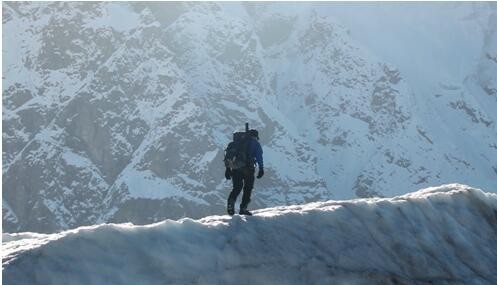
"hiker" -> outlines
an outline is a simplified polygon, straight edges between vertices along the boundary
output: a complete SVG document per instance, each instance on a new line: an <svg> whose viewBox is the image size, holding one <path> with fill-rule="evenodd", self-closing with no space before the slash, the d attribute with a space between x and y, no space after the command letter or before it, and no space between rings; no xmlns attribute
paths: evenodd
<svg viewBox="0 0 497 285"><path fill-rule="evenodd" d="M260 179L264 174L262 151L262 147L258 141L259 140L258 131L252 128L244 133L234 133L234 142L231 142L227 149L227 157L229 157L230 149L236 147L238 152L239 161L241 156L244 161L243 166L239 166L233 163L227 163L226 165L225 178L233 181L233 188L228 198L227 207L227 211L229 215L234 215L234 207L236 200L242 189L243 189L242 201L241 201L239 214L244 215L252 215L252 213L246 209L249 204L254 183L255 165L256 163L258 166L258 171L257 178ZM236 137L237 134L241 136L238 140ZM225 164L227 160L225 157Z"/></svg>

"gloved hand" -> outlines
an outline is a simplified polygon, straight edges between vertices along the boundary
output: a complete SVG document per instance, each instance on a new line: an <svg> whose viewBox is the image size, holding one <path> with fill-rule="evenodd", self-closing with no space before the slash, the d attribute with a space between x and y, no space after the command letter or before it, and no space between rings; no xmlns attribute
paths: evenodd
<svg viewBox="0 0 497 285"><path fill-rule="evenodd" d="M228 168L226 168L225 174L225 178L228 180L232 179L231 178L231 170Z"/></svg>
<svg viewBox="0 0 497 285"><path fill-rule="evenodd" d="M263 168L259 168L258 174L257 177L259 180L262 176L263 178L264 173L264 169Z"/></svg>

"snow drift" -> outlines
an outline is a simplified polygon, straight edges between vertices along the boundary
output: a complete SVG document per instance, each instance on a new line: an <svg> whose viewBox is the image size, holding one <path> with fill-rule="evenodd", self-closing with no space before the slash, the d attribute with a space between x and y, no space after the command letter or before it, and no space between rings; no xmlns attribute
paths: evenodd
<svg viewBox="0 0 497 285"><path fill-rule="evenodd" d="M497 195L459 184L451 184L422 190L417 192L393 198L360 199L347 201L331 201L258 210L253 217L235 216L210 216L200 220L184 219L177 221L168 220L147 226L135 226L131 224L109 224L83 228L47 235L29 233L17 234L3 234L2 252L3 279L6 284L283 284L420 284L428 283L445 284L497 284Z"/></svg>

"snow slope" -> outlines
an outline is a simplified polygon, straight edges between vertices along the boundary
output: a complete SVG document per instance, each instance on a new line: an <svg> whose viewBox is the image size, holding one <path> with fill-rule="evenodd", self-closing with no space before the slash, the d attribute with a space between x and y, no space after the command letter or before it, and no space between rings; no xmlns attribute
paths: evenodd
<svg viewBox="0 0 497 285"><path fill-rule="evenodd" d="M3 234L2 253L3 280L8 284L274 284L401 284L497 284L497 258L497 195L459 184L451 184L426 189L393 198L375 198L344 201L331 201L258 210L253 217L233 216L211 216L199 220L185 219L177 221L169 220L145 226L135 226L131 224L110 224L81 228L49 235L27 233Z"/></svg>

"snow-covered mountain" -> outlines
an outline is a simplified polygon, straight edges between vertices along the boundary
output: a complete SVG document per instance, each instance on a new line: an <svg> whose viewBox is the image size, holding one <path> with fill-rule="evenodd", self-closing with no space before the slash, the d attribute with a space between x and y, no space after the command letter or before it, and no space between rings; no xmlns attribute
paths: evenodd
<svg viewBox="0 0 497 285"><path fill-rule="evenodd" d="M257 210L254 217L234 216L212 216L197 220L187 218L177 221L169 220L145 226L134 226L130 224L111 224L81 228L54 234L3 234L2 253L2 267L3 281L9 284L249 284L497 284L495 268L497 260L497 195L462 185L452 184L423 190L394 198L375 198L340 201L317 202L298 206L287 206Z"/></svg>
<svg viewBox="0 0 497 285"><path fill-rule="evenodd" d="M230 182L224 179L222 156L233 131L242 130L245 121L260 131L267 175L256 183L251 208L296 204L329 199L396 195L427 186L455 181L495 190L497 175L497 94L497 65L496 4L456 6L458 12L467 16L462 19L480 27L481 52L462 82L441 85L432 94L420 93L417 84L359 40L353 37L339 20L308 3L191 3L45 2L35 3L3 2L3 158L3 225L6 232L32 231L48 232L105 222L151 223L165 218L198 217L223 213Z"/></svg>

